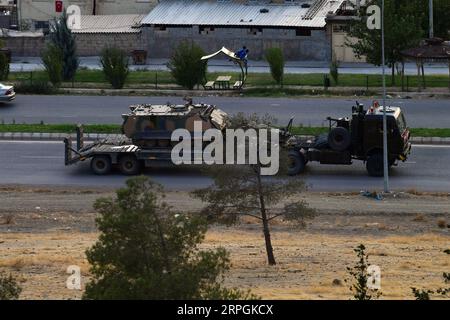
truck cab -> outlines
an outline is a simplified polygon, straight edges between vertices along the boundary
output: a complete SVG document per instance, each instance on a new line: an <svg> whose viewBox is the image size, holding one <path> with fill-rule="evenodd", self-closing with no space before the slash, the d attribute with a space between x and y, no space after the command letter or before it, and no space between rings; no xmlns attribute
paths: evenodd
<svg viewBox="0 0 450 320"><path fill-rule="evenodd" d="M292 137L288 139L287 146L289 153L288 174L293 175L303 172L308 161L316 161L322 164L349 165L355 160L360 160L366 162L366 168L370 176L382 176L384 172L383 159L383 108L376 103L366 111L363 105L358 103L352 109L352 116L335 119L328 117L329 127L328 133L322 134L312 140L306 141L300 137ZM390 168L399 161L406 161L411 149L410 138L410 132L407 126L403 111L400 107L386 106L388 146L388 162Z"/></svg>

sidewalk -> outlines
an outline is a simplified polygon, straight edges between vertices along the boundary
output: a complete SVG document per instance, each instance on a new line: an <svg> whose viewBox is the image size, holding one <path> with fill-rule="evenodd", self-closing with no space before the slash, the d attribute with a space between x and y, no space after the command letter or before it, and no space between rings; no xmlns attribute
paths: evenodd
<svg viewBox="0 0 450 320"><path fill-rule="evenodd" d="M329 74L329 65L327 62L309 61L287 61L285 67L285 73L290 74L309 74L314 73ZM17 72L22 71L27 72L45 69L39 57L14 57L10 65L10 72ZM382 73L382 68L366 63L342 63L338 71L343 74L364 74L373 75ZM148 59L146 65L131 65L130 70L147 70L168 71L167 64L169 59ZM209 72L238 72L239 68L232 63L226 60L210 60L208 66ZM425 64L425 75L449 75L448 64L440 63L442 64ZM248 63L248 73L270 73L269 65L264 61L254 61L250 60ZM80 67L95 70L101 69L99 61L99 57L80 57ZM405 75L417 75L417 68L414 62L405 64ZM390 69L386 71L390 75Z"/></svg>
<svg viewBox="0 0 450 320"><path fill-rule="evenodd" d="M0 132L0 140L11 140L42 141L60 141L62 142L65 137L70 136L66 133L33 133L11 132ZM434 145L450 145L450 137L445 138L437 137L411 137L411 144ZM90 141L109 138L113 139L123 135L113 134L107 134L89 133L85 133L85 140ZM311 136L301 136L309 139L314 138ZM75 134L70 135L73 139L77 138Z"/></svg>

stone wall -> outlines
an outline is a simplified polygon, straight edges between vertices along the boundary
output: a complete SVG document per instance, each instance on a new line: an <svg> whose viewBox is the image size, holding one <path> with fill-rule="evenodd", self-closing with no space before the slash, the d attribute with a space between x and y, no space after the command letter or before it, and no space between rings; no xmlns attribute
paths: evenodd
<svg viewBox="0 0 450 320"><path fill-rule="evenodd" d="M147 45L145 41L142 37L142 33L132 33L110 34L106 34L102 33L94 34L82 33L84 34L75 34L75 37L77 45L77 51L79 56L96 56L100 55L102 49L106 47L112 47L121 49L127 52L130 52L137 49L146 49Z"/></svg>
<svg viewBox="0 0 450 320"><path fill-rule="evenodd" d="M45 37L1 37L1 39L4 43L4 48L10 49L13 57L36 56L40 56L45 46Z"/></svg>
<svg viewBox="0 0 450 320"><path fill-rule="evenodd" d="M250 59L259 60L264 58L265 49L272 47L279 47L283 49L286 60L300 60L331 61L331 44L329 32L325 29L300 29L266 28L262 29L256 28L201 28L197 26L187 27L160 27L145 26L142 31L143 37L147 39L148 43L149 58L165 58L170 57L175 47L182 41L186 40L193 41L202 47L208 54L218 50L223 46L235 51L245 45L250 50Z"/></svg>

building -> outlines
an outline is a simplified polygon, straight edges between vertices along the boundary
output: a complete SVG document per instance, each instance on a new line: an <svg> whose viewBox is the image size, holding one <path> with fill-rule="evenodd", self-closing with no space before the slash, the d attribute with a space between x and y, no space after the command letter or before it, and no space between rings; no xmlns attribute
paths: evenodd
<svg viewBox="0 0 450 320"><path fill-rule="evenodd" d="M141 22L143 35L148 41L148 53L151 58L168 58L172 53L174 48L181 42L187 40L195 42L207 52L214 52L224 46L233 50L246 46L250 51L251 59L263 59L266 49L270 47L281 47L287 60L303 60L330 61L332 56L331 33L327 25L326 19L328 15L336 14L346 1L342 0L257 1L229 0L209 1L177 0L161 0L156 6Z"/></svg>
<svg viewBox="0 0 450 320"><path fill-rule="evenodd" d="M81 56L95 56L99 55L102 49L106 47L111 47L118 48L130 53L134 50L139 50L146 49L146 42L142 38L141 33L140 22L145 15L131 14L124 14L120 15L81 15L81 28L72 30L72 32L75 36L77 47L77 53Z"/></svg>
<svg viewBox="0 0 450 320"><path fill-rule="evenodd" d="M48 21L60 15L60 4L62 4L62 8L66 8L71 5L76 5L80 7L82 15L99 15L132 14L147 14L156 4L158 0L60 0L13 0L17 2L17 7L19 19L23 28L21 29L29 29L33 30L42 28L44 29L48 28ZM9 0L0 0L1 1L11 1Z"/></svg>

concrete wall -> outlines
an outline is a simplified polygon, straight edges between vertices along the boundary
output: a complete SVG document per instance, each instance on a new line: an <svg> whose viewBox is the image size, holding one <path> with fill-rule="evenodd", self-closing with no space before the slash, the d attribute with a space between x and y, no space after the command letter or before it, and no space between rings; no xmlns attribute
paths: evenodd
<svg viewBox="0 0 450 320"><path fill-rule="evenodd" d="M144 41L141 33L137 33L127 34L75 34L78 55L83 56L99 56L102 49L108 46L121 49L127 52L130 52L137 49L146 49L147 45Z"/></svg>
<svg viewBox="0 0 450 320"><path fill-rule="evenodd" d="M256 60L263 59L266 48L279 47L283 49L286 60L303 60L330 61L331 57L331 45L329 33L325 29L311 30L311 36L296 36L296 29L264 29L262 30L246 28L214 28L214 30L204 30L201 34L199 26L187 27L168 27L163 31L158 27L146 26L142 28L143 35L148 41L148 50L150 58L165 58L170 57L174 49L181 41L188 40L192 40L203 48L208 54L218 50L223 46L235 51L245 45L250 51L249 55L250 59Z"/></svg>
<svg viewBox="0 0 450 320"><path fill-rule="evenodd" d="M45 46L45 37L2 37L0 38L4 43L4 48L11 49L12 57L35 56L40 56Z"/></svg>

